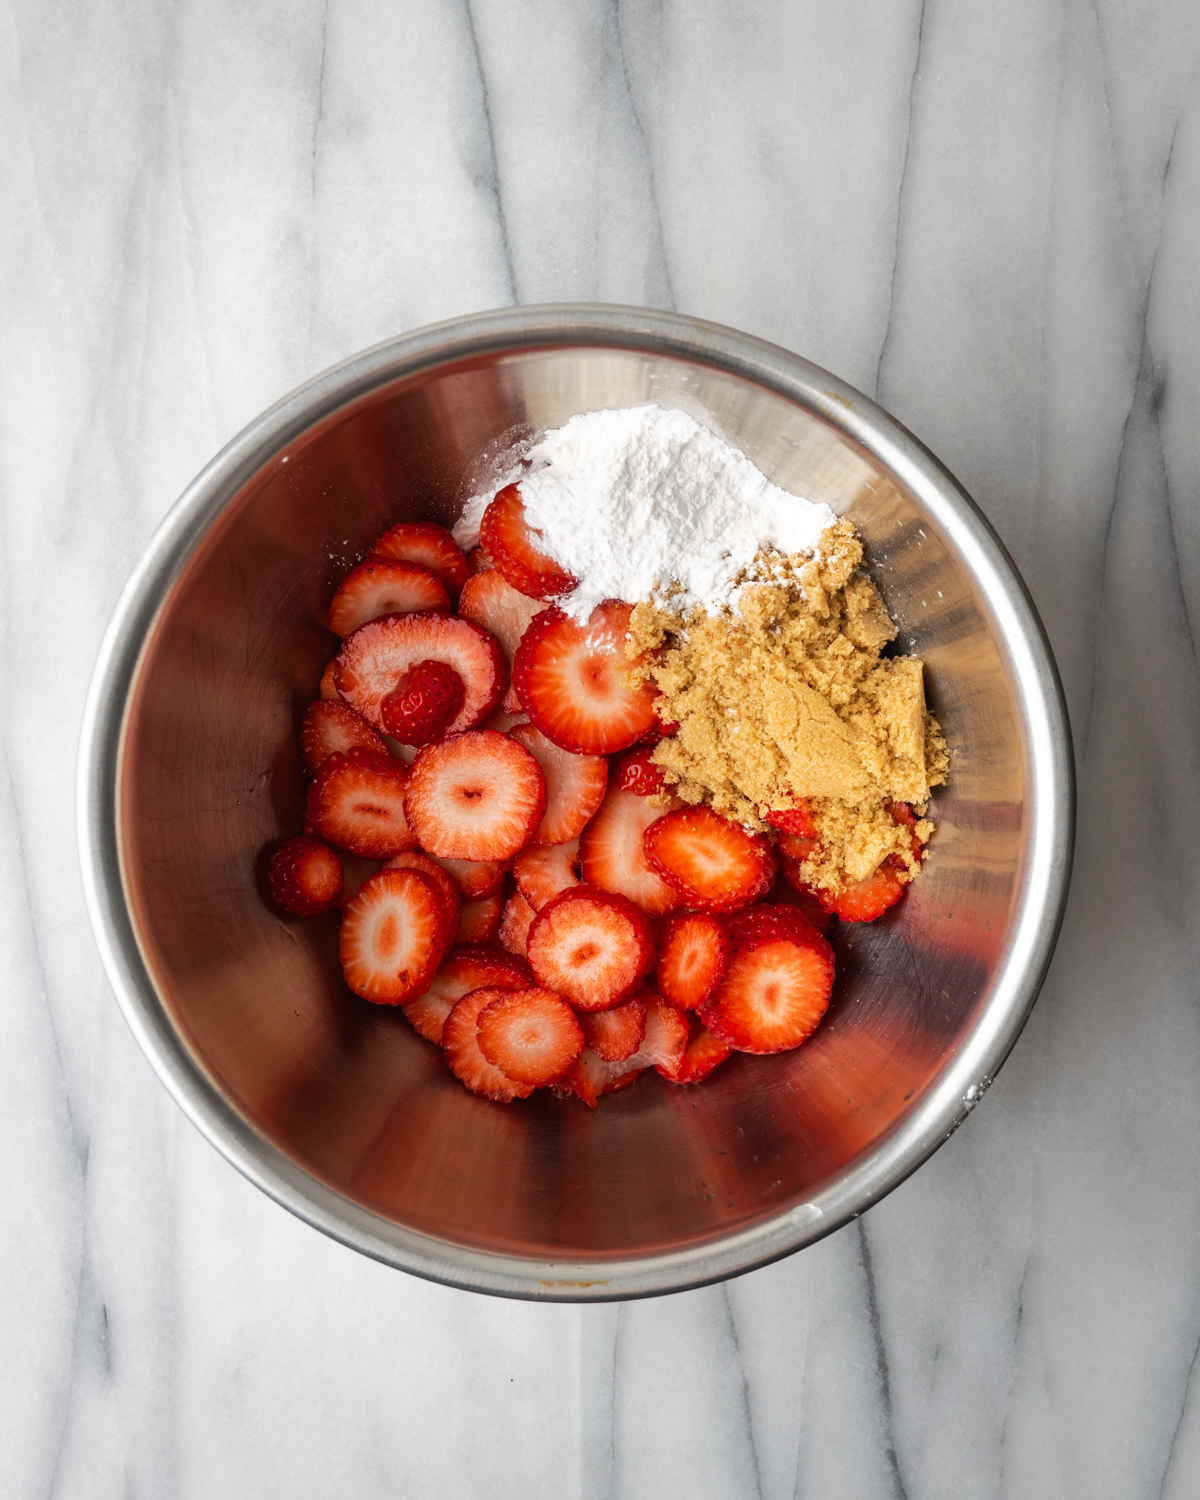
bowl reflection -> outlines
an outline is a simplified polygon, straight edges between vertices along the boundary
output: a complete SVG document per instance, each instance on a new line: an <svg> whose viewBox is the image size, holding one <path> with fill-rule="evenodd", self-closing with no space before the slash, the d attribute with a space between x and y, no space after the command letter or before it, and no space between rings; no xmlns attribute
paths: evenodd
<svg viewBox="0 0 1200 1500"><path fill-rule="evenodd" d="M1067 887L1072 809L1069 735L1053 663L1018 577L986 523L936 460L867 400L806 362L729 330L635 309L557 307L505 311L420 331L343 364L281 402L238 437L192 485L159 532L121 601L96 668L81 754L81 846L92 916L113 984L140 1042L182 1106L234 1163L286 1206L345 1242L402 1268L477 1290L553 1298L602 1298L673 1290L747 1269L813 1240L868 1206L922 1161L968 1111L1014 1042L1048 961ZM938 828L924 874L896 910L866 928L841 927L835 998L825 1023L801 1050L775 1058L735 1057L701 1088L674 1088L651 1075L592 1112L544 1093L507 1109L468 1095L399 1014L352 997L338 969L336 918L287 921L263 899L260 850L299 828L304 797L295 730L336 642L319 621L337 580L386 526L408 518L451 523L498 453L577 412L652 401L701 415L784 489L826 502L858 526L905 649L925 658L930 698L953 751L952 781L935 798Z"/></svg>

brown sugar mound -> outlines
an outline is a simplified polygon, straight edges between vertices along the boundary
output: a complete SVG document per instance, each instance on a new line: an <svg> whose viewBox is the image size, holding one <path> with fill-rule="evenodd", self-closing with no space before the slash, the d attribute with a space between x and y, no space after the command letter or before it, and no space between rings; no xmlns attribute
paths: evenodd
<svg viewBox="0 0 1200 1500"><path fill-rule="evenodd" d="M790 808L796 795L808 801L821 842L801 871L809 884L834 890L870 875L889 854L899 855L910 877L919 867L911 852L911 832L888 814L888 802L906 802L924 814L932 786L945 782L949 761L941 731L925 706L922 662L912 657L882 658L881 653L897 633L874 583L860 571L863 552L852 526L843 520L825 533L817 557L762 555L743 580L734 610L711 614L698 609L685 618L658 603L641 603L633 610L629 654L638 664L630 678L656 685L660 718L679 724L678 734L658 744L652 756L677 795L690 804L702 802L750 827L763 830L767 811ZM922 816L915 831L924 843L934 826Z"/></svg>

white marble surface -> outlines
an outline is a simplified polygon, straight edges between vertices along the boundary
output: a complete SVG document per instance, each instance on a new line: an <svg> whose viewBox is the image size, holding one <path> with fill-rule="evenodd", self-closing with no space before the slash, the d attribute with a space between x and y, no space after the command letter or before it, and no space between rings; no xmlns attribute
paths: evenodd
<svg viewBox="0 0 1200 1500"><path fill-rule="evenodd" d="M3 627L0 810L0 1152L6 1200L0 1223L0 1494L15 1497L625 1497L1179 1500L1200 1494L1200 956L1198 952L1200 520L1200 7L1182 0L462 0L8 0L0 9L0 608ZM423 322L508 302L572 298L671 306L753 331L809 356L882 400L960 475L1000 530L1036 596L1061 665L1077 739L1082 815L1073 895L1056 962L1031 1023L985 1103L929 1165L861 1221L787 1262L719 1288L621 1307L549 1307L490 1300L429 1285L361 1259L293 1219L242 1180L187 1124L138 1053L103 979L83 909L73 846L72 771L83 694L100 633L124 579L155 524L199 465L261 408L338 357Z"/></svg>

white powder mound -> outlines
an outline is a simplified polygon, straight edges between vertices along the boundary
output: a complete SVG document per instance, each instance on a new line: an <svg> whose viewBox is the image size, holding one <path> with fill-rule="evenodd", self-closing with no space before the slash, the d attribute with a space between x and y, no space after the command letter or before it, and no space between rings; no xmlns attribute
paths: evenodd
<svg viewBox="0 0 1200 1500"><path fill-rule="evenodd" d="M786 554L815 552L821 533L837 519L828 507L791 495L772 483L744 455L683 412L648 406L578 414L531 449L524 467L508 475L499 487L519 479L528 522L542 534L537 545L579 580L578 588L557 602L581 622L606 597L634 603L678 589L672 604L685 612L697 605L711 610L734 600L733 578L765 547ZM470 500L453 534L462 546L476 545L481 516L495 490Z"/></svg>

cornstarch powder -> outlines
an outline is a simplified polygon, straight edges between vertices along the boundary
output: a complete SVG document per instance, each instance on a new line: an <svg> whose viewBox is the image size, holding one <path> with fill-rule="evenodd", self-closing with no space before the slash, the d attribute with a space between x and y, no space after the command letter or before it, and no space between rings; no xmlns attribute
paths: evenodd
<svg viewBox="0 0 1200 1500"><path fill-rule="evenodd" d="M525 466L507 476L505 484L519 480L528 523L542 534L537 545L579 580L579 586L557 603L582 622L604 598L633 602L671 596L671 609L685 614L697 607L711 611L734 602L736 577L766 548L787 555L816 552L821 534L837 520L829 507L790 494L772 483L741 453L684 412L649 405L577 414L530 450ZM453 534L462 546L476 545L481 515L495 490L470 500Z"/></svg>

